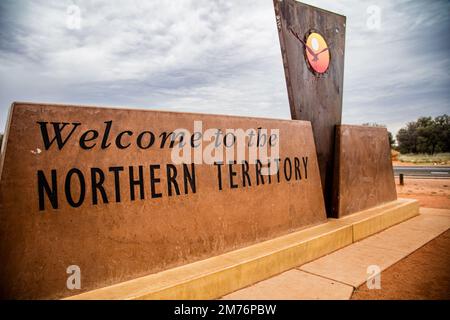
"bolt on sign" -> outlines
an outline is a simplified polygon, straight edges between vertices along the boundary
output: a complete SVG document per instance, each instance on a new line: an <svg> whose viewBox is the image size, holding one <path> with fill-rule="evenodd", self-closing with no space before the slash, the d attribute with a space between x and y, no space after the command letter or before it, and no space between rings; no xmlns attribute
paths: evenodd
<svg viewBox="0 0 450 320"><path fill-rule="evenodd" d="M0 298L58 298L77 294L216 255L326 221L318 164L311 126L307 121L283 120L155 111L20 103L14 103L10 112L0 166ZM72 266L76 266L76 274L67 274Z"/></svg>
<svg viewBox="0 0 450 320"><path fill-rule="evenodd" d="M335 126L341 124L345 39L345 31L346 17L304 4L294 0L274 0L275 13L283 60L290 107L292 119L311 121L315 140L323 190L328 214L331 214L331 192L333 180L333 168L335 131Z"/></svg>

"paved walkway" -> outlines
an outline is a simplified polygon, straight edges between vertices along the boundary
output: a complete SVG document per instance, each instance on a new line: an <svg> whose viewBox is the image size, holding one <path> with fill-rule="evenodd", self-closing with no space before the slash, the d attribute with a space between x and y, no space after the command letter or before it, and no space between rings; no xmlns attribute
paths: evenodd
<svg viewBox="0 0 450 320"><path fill-rule="evenodd" d="M239 290L224 297L222 299L305 299L350 299L354 289L365 283L368 277L368 266L374 266L381 272L407 256L444 232L450 229L450 210L439 209L421 208L420 215L358 242L318 259L246 288Z"/></svg>

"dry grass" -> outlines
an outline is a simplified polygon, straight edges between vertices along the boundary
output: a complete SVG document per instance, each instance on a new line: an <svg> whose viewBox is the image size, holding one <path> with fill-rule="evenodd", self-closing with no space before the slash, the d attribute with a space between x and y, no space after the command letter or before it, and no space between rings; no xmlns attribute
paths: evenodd
<svg viewBox="0 0 450 320"><path fill-rule="evenodd" d="M400 162L404 162L409 163L425 165L445 165L450 164L450 153L440 153L432 155L426 154L400 154L398 158Z"/></svg>

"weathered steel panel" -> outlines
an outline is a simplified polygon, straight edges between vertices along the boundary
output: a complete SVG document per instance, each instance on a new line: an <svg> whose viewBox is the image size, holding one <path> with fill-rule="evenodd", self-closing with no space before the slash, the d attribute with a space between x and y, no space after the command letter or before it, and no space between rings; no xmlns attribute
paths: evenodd
<svg viewBox="0 0 450 320"><path fill-rule="evenodd" d="M335 126L341 123L344 64L346 17L292 0L274 1L277 25L281 47L292 119L306 120L311 121L316 145L322 183L328 214L331 214L331 189L333 177L334 141ZM307 45L308 37L313 32L322 36L329 48L322 49L320 43L316 44L316 48ZM318 62L330 58L325 72L321 73L315 70L324 71L318 65L315 69L311 62L311 54L317 55Z"/></svg>
<svg viewBox="0 0 450 320"><path fill-rule="evenodd" d="M396 200L397 197L387 130L384 128L363 126L341 125L336 128L336 147L335 176L333 190L333 217L340 217L379 205L387 202Z"/></svg>

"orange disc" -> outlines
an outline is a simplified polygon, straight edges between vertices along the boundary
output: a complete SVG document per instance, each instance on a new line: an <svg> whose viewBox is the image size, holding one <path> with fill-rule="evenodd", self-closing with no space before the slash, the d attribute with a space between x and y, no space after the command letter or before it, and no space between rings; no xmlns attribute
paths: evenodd
<svg viewBox="0 0 450 320"><path fill-rule="evenodd" d="M306 56L311 67L314 71L318 73L322 73L326 72L329 66L330 60L330 55L328 46L325 40L319 33L313 32L308 37L306 41L306 46L305 48Z"/></svg>

